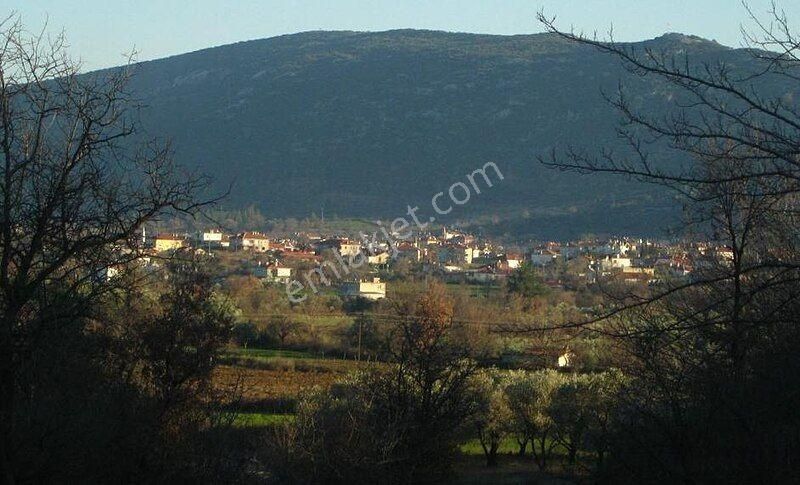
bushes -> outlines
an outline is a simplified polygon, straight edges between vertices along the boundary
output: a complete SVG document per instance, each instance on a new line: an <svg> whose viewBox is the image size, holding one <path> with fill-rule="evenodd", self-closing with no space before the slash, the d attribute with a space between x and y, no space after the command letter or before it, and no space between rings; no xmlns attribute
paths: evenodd
<svg viewBox="0 0 800 485"><path fill-rule="evenodd" d="M353 375L328 393L314 392L300 400L297 421L282 430L268 449L268 457L275 473L293 482L362 483L406 483L441 479L448 474L463 432L475 413L477 401L472 380L475 364L462 358L463 352L450 344L449 335L453 312L452 303L440 286L432 286L417 301L413 314L399 320L390 342L393 363L380 370Z"/></svg>
<svg viewBox="0 0 800 485"><path fill-rule="evenodd" d="M233 328L232 335L236 344L242 347L273 348L278 348L282 349L300 342L308 332L307 326L284 315L276 315L269 318L266 323L258 324L249 321L236 323Z"/></svg>
<svg viewBox="0 0 800 485"><path fill-rule="evenodd" d="M472 412L470 400L467 394L446 384L434 393L435 400L431 400L427 389L417 385L413 375L395 371L359 373L332 387L329 392L317 391L306 394L300 400L295 421L278 430L268 442L268 458L276 474L293 483L404 483L441 478L448 473L464 430L465 419Z"/></svg>
<svg viewBox="0 0 800 485"><path fill-rule="evenodd" d="M252 346L259 346L261 336L257 327L254 323L247 321L249 322L239 322L234 325L232 329L232 338L236 344L244 348Z"/></svg>
<svg viewBox="0 0 800 485"><path fill-rule="evenodd" d="M371 316L363 315L358 315L353 323L345 332L345 338L349 345L350 351L367 360L374 360L380 358L386 358L389 348L390 328L386 325L382 325Z"/></svg>
<svg viewBox="0 0 800 485"><path fill-rule="evenodd" d="M190 263L171 269L168 287L145 294L132 292L93 308L91 318L80 318L41 328L39 344L32 349L16 385L23 400L13 418L13 440L16 446L11 457L14 475L22 483L72 482L95 483L177 481L230 481L241 470L231 457L232 448L217 445L227 437L225 424L208 405L215 395L209 383L218 350L226 341L235 311L226 299L212 291L209 276ZM66 303L50 299L50 308Z"/></svg>

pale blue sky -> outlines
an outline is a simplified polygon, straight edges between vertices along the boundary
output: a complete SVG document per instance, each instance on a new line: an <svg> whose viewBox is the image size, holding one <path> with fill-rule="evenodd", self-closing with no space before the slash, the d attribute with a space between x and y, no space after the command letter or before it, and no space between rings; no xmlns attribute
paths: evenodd
<svg viewBox="0 0 800 485"><path fill-rule="evenodd" d="M561 26L605 32L613 22L617 40L638 40L654 37L668 31L695 34L734 46L740 45L739 26L748 19L739 0L394 0L238 0L234 1L118 0L0 0L0 12L17 11L30 28L40 27L48 17L51 30L66 30L71 52L83 61L85 70L120 64L123 60L122 54L136 47L139 60L147 60L235 42L309 30L364 30L373 31L400 28L414 28L498 34L517 34L538 32L542 29L533 18L539 9L558 17ZM800 0L778 0L796 25L800 24ZM770 0L748 0L758 13L765 13Z"/></svg>

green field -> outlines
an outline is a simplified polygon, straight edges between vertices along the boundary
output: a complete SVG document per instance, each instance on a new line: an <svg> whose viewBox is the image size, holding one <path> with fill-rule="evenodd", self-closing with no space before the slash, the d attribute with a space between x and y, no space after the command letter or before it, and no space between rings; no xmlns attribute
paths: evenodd
<svg viewBox="0 0 800 485"><path fill-rule="evenodd" d="M470 456L477 455L483 455L484 453L483 449L480 443L479 439L475 438L465 442L459 448L462 454ZM514 437L507 437L502 441L498 451L499 454L517 454L519 447ZM560 444L556 444L553 448L553 456L562 456L566 455L566 451ZM529 442L526 451L527 455L531 453L531 447L532 443ZM549 447L553 442L548 440L547 442Z"/></svg>
<svg viewBox="0 0 800 485"><path fill-rule="evenodd" d="M278 414L247 412L240 412L235 415L233 422L233 426L239 428L245 428L268 427L284 423L290 422L294 419L294 415L288 414Z"/></svg>
<svg viewBox="0 0 800 485"><path fill-rule="evenodd" d="M343 359L341 355L320 356L310 352L289 350L265 349L252 348L248 349L240 348L233 348L225 351L220 358L220 364L252 369L328 373L344 373L357 369L360 363L353 359Z"/></svg>
<svg viewBox="0 0 800 485"><path fill-rule="evenodd" d="M472 297L486 297L494 295L503 290L497 285L479 284L451 283L447 283L447 286L450 291L462 293Z"/></svg>
<svg viewBox="0 0 800 485"><path fill-rule="evenodd" d="M295 315L292 317L299 322L318 327L343 327L351 325L353 322L353 317L346 315Z"/></svg>
<svg viewBox="0 0 800 485"><path fill-rule="evenodd" d="M314 358L311 353L303 351L287 350L269 349L247 348L234 348L226 350L223 354L224 357L243 357L257 359L283 358L290 359L303 359Z"/></svg>
<svg viewBox="0 0 800 485"><path fill-rule="evenodd" d="M484 453L481 445L479 439L475 438L463 443L459 448L462 454L467 455L483 455ZM503 440L498 450L498 453L503 454L508 454L517 453L519 446L514 438L509 437Z"/></svg>

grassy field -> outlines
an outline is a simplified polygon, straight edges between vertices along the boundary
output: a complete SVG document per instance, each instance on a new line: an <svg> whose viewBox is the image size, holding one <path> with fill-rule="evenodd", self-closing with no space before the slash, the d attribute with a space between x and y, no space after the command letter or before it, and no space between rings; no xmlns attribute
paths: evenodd
<svg viewBox="0 0 800 485"><path fill-rule="evenodd" d="M307 358L311 358L312 354L308 352L292 350L262 349L252 348L233 348L225 351L223 357L231 356L261 359L280 358L291 358L296 359Z"/></svg>
<svg viewBox="0 0 800 485"><path fill-rule="evenodd" d="M472 284L458 283L447 283L447 286L450 291L463 293L472 297L486 297L502 291L501 287L493 285Z"/></svg>
<svg viewBox="0 0 800 485"><path fill-rule="evenodd" d="M475 438L464 443L460 447L461 453L465 455L484 455L479 439ZM512 454L517 453L519 447L518 446L515 439L510 436L502 441L498 452L501 454Z"/></svg>
<svg viewBox="0 0 800 485"><path fill-rule="evenodd" d="M338 328L348 326L353 323L353 317L346 315L315 315L293 314L290 316L294 321L321 328L332 327ZM255 323L267 323L272 317L272 315L254 314L245 313L242 318Z"/></svg>
<svg viewBox="0 0 800 485"><path fill-rule="evenodd" d="M293 317L296 321L318 327L326 327L343 328L353 324L353 317L346 315L294 315Z"/></svg>
<svg viewBox="0 0 800 485"><path fill-rule="evenodd" d="M332 373L346 373L359 368L362 364L353 360L321 356L316 356L309 352L286 350L249 349L228 349L221 357L221 364L236 367L252 369L309 372Z"/></svg>
<svg viewBox="0 0 800 485"><path fill-rule="evenodd" d="M235 415L233 423L234 427L245 428L268 427L288 422L291 422L294 418L294 416L290 414L279 414L250 412L240 412Z"/></svg>

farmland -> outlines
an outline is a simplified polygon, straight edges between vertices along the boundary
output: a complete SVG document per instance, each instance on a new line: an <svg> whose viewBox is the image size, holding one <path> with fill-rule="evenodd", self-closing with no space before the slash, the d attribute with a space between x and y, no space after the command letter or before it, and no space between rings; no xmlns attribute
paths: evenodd
<svg viewBox="0 0 800 485"><path fill-rule="evenodd" d="M359 369L385 365L380 363L368 363L321 356L308 351L279 349L231 348L223 353L221 358L226 363L219 366L214 374L214 383L220 391L238 396L237 402L232 404L228 411L234 414L233 426L254 436L269 436L270 430L290 424L294 421L296 405L304 392L314 389L326 389L338 380ZM554 480L562 466L555 466L546 476L531 467L532 460L529 449L527 456L519 456L519 445L514 437L508 436L501 441L498 451L502 467L486 469L484 461L484 450L479 439L475 437L465 436L458 448L460 458L457 463L457 473L454 479L459 483L519 483L536 479ZM566 455L564 448L555 445L553 456L562 461ZM574 470L565 471L571 473L574 477Z"/></svg>

